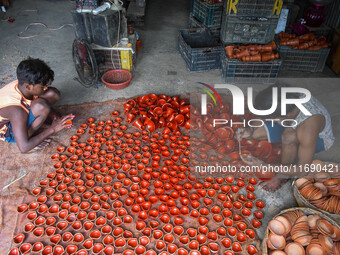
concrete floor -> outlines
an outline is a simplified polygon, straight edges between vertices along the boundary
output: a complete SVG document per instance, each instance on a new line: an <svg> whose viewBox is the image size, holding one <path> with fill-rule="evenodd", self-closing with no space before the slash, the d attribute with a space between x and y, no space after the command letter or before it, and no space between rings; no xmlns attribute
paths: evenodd
<svg viewBox="0 0 340 255"><path fill-rule="evenodd" d="M220 70L200 73L189 73L183 60L177 50L177 37L179 28L187 28L190 5L190 1L176 0L149 0L147 8L146 23L144 27L136 29L141 36L144 46L142 50L138 55L135 69L133 73L134 77L129 87L123 90L117 91L108 89L103 86L98 88L85 88L73 78L77 77L72 59L71 50L74 34L73 28L69 27L56 31L48 31L42 27L33 27L24 33L25 36L37 34L39 36L29 39L18 39L17 34L23 31L28 24L35 22L45 23L48 27L53 28L72 22L70 11L74 9L75 1L61 0L57 1L51 0L13 0L11 7L6 15L15 18L14 24L4 21L0 21L0 87L15 79L15 72L17 64L28 56L45 60L55 72L55 79L54 84L62 93L61 105L77 104L94 101L100 102L123 97L131 97L142 94L149 93L176 95L182 95L190 91L191 86L196 86L198 81L210 84L223 83ZM340 137L340 78L326 78L334 75L327 69L323 74L295 73L282 73L284 77L292 76L301 78L280 78L279 81L300 87L305 87L326 106L332 117L334 134L336 138ZM267 220L284 208L296 205L288 183L279 192L262 194L267 200L267 204L271 205L268 210ZM340 140L337 139L330 151L317 154L317 158L328 161L340 161ZM256 84L255 91L262 90L265 86ZM28 11L33 9L37 8L38 12ZM324 78L315 78L319 76Z"/></svg>

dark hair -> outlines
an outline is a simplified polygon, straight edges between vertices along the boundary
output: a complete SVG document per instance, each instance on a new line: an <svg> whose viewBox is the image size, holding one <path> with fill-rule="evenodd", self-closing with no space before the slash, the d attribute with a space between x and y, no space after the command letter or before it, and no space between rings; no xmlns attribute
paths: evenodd
<svg viewBox="0 0 340 255"><path fill-rule="evenodd" d="M269 86L269 87L259 92L255 99L254 104L255 109L260 110L266 110L271 108L273 100L273 87L277 87L278 89L278 103L276 109L271 115L267 116L272 118L281 117L281 88L284 87L290 87L289 85L285 85L277 84L275 85ZM295 99L300 98L300 94L298 93L287 93L287 98L291 99ZM294 110L295 106L296 105L288 104L286 109L286 113L288 113Z"/></svg>
<svg viewBox="0 0 340 255"><path fill-rule="evenodd" d="M54 79L54 73L52 69L43 61L39 59L27 58L29 59L24 60L18 65L17 70L17 77L19 85L21 85L25 83L34 85L38 84L47 85L53 81Z"/></svg>

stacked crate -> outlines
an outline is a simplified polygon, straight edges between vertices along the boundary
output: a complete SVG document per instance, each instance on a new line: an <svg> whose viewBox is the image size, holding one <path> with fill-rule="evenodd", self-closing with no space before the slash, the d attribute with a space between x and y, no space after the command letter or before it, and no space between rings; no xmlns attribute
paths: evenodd
<svg viewBox="0 0 340 255"><path fill-rule="evenodd" d="M210 70L221 69L221 59L224 50L219 40L221 23L223 10L223 0L191 0L191 9L189 21L189 29L183 29L179 31L178 40L178 49L186 63L188 71L206 71Z"/></svg>
<svg viewBox="0 0 340 255"><path fill-rule="evenodd" d="M251 43L266 44L273 40L275 35L275 29L277 25L282 6L282 0L225 0L221 28L221 41L226 44L233 43Z"/></svg>
<svg viewBox="0 0 340 255"><path fill-rule="evenodd" d="M266 44L274 40L275 32L283 4L283 0L225 0L221 24L220 39L224 45L237 44ZM222 74L225 78L227 83L238 84L270 84L275 82L279 72L282 61L280 59L267 62L245 62L235 59L230 59L225 55L222 59Z"/></svg>
<svg viewBox="0 0 340 255"><path fill-rule="evenodd" d="M189 71L205 71L210 70L221 69L221 57L223 54L224 49L216 40L212 35L210 31L206 28L192 28L190 29L186 29L180 30L178 38L178 49L186 63Z"/></svg>
<svg viewBox="0 0 340 255"><path fill-rule="evenodd" d="M279 53L281 57L283 62L282 66L282 70L300 71L313 72L322 72L325 66L330 50L330 48L325 48L317 50L305 50L293 49L288 46L279 46Z"/></svg>
<svg viewBox="0 0 340 255"><path fill-rule="evenodd" d="M223 0L218 1L212 0L191 0L191 9L189 21L189 28L208 28L213 35L217 38L219 38L220 31L223 11Z"/></svg>
<svg viewBox="0 0 340 255"><path fill-rule="evenodd" d="M207 28L211 33L214 37L215 38L219 41L220 36L221 24L208 26L204 25L203 23L193 16L193 15L191 12L189 19L189 28Z"/></svg>

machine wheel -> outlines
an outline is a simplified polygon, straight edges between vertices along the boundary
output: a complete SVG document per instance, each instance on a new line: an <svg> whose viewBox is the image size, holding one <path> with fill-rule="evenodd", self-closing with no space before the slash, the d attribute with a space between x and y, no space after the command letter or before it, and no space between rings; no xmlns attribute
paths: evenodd
<svg viewBox="0 0 340 255"><path fill-rule="evenodd" d="M97 83L98 79L98 68L93 50L91 48L86 42L77 40L75 39L73 43L72 50L73 62L74 60L75 67L79 77L80 82L86 87L91 87L95 85Z"/></svg>

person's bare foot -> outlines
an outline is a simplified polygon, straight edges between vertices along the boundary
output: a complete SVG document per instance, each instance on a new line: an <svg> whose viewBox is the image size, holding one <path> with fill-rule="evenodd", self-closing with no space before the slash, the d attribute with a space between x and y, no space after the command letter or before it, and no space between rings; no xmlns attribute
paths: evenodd
<svg viewBox="0 0 340 255"><path fill-rule="evenodd" d="M268 192L274 192L278 190L278 189L282 187L282 185L286 183L289 179L287 178L274 178L268 181L263 182L259 185L259 189L260 188Z"/></svg>
<svg viewBox="0 0 340 255"><path fill-rule="evenodd" d="M45 139L43 142L28 152L29 153L37 152L38 151L42 150L48 146L51 142L51 139Z"/></svg>

